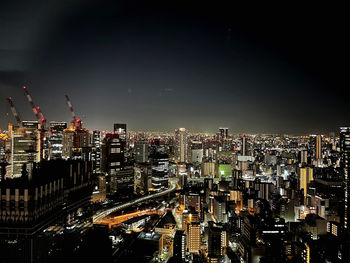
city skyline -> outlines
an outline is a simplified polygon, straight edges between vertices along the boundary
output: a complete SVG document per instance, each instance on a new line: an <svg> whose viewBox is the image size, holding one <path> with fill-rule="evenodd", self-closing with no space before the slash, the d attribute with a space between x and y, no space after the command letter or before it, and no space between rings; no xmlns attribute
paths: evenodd
<svg viewBox="0 0 350 263"><path fill-rule="evenodd" d="M350 263L350 100L345 63L348 51L346 9L338 3L290 3L250 2L246 5L232 1L200 2L194 1L126 0L11 0L0 4L0 262L44 263L69 262L222 263Z"/></svg>
<svg viewBox="0 0 350 263"><path fill-rule="evenodd" d="M112 122L128 123L131 130L172 130L176 127L185 127L190 130L213 132L220 126L228 126L231 131L253 133L290 133L295 134L328 133L348 124L349 109L345 106L350 94L343 86L346 82L341 65L342 53L345 49L342 31L345 26L340 15L336 16L337 7L321 6L305 6L301 11L296 5L276 14L266 6L249 9L232 4L212 6L178 3L171 8L163 3L138 1L133 4L124 3L85 1L61 4L57 2L48 3L44 1L17 5L22 1L3 4L0 13L3 22L0 26L2 41L0 45L0 72L1 98L12 97L23 119L34 119L21 89L22 84L28 86L36 103L41 106L48 120L70 120L64 98L65 94L69 95L77 113L89 129L103 128L108 130ZM5 129L8 122L13 121L8 105L4 99L0 102L1 118L0 127ZM323 14L327 14L328 19L323 19Z"/></svg>

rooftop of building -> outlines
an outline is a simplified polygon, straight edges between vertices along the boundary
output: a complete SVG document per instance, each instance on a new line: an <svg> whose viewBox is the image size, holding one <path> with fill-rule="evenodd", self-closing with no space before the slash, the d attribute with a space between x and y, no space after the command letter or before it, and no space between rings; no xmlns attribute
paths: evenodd
<svg viewBox="0 0 350 263"><path fill-rule="evenodd" d="M162 236L162 234L154 232L141 232L138 237L138 239L154 241L159 241L159 240Z"/></svg>

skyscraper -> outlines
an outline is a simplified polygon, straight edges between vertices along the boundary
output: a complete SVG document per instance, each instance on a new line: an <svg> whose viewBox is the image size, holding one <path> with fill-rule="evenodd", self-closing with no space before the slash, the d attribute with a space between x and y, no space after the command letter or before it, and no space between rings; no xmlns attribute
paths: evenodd
<svg viewBox="0 0 350 263"><path fill-rule="evenodd" d="M119 137L120 135L116 133L107 133L105 137L102 142L102 172L108 173L108 175L113 175L117 173L115 172L122 170L124 167L124 145Z"/></svg>
<svg viewBox="0 0 350 263"><path fill-rule="evenodd" d="M349 181L350 169L350 127L341 127L340 130L340 141L341 163L341 167L343 172L344 182L345 187L344 192L345 193L344 200L345 205L344 206L344 228L347 232L349 227L348 223L350 216L350 208L349 204L350 196L350 185Z"/></svg>
<svg viewBox="0 0 350 263"><path fill-rule="evenodd" d="M118 133L107 133L105 137L102 142L102 151L101 172L107 173L108 189L109 194L131 194L134 189L134 169L125 165L125 160L124 156L125 150L125 145L123 141L119 138L120 134Z"/></svg>
<svg viewBox="0 0 350 263"><path fill-rule="evenodd" d="M36 126L18 127L10 126L11 130L9 132L11 135L11 174L5 175L8 177L21 177L24 165L27 165L26 169L30 175L31 173L32 166L34 162L40 162L41 142L41 133Z"/></svg>
<svg viewBox="0 0 350 263"><path fill-rule="evenodd" d="M247 137L248 136L244 135L242 137L241 153L242 157L243 156L247 155Z"/></svg>
<svg viewBox="0 0 350 263"><path fill-rule="evenodd" d="M220 139L224 139L228 138L228 128L225 127L225 128L220 127L219 130L220 135Z"/></svg>
<svg viewBox="0 0 350 263"><path fill-rule="evenodd" d="M203 155L203 147L201 142L197 141L192 141L191 144L191 162L194 163L202 163Z"/></svg>
<svg viewBox="0 0 350 263"><path fill-rule="evenodd" d="M127 130L126 124L122 124L116 123L118 124L114 124L114 133L118 133L119 135L120 140L124 141L125 142L126 142L126 138Z"/></svg>
<svg viewBox="0 0 350 263"><path fill-rule="evenodd" d="M151 159L152 175L152 187L156 190L160 190L168 187L168 181L169 173L168 175L169 163L169 156L166 154L161 153L157 153L153 155L152 155Z"/></svg>
<svg viewBox="0 0 350 263"><path fill-rule="evenodd" d="M136 163L144 163L148 161L149 150L149 146L148 142L144 141L138 141L136 142L134 147L135 151L135 159Z"/></svg>
<svg viewBox="0 0 350 263"><path fill-rule="evenodd" d="M322 135L310 135L309 138L309 149L310 149L312 153L311 157L312 155L313 160L320 161L322 157Z"/></svg>
<svg viewBox="0 0 350 263"><path fill-rule="evenodd" d="M193 222L188 225L188 249L190 253L198 253L200 249L200 223L198 222Z"/></svg>
<svg viewBox="0 0 350 263"><path fill-rule="evenodd" d="M94 130L92 136L92 148L93 146L92 153L92 157L91 155L92 160L94 163L94 167L93 172L96 173L100 173L101 171L101 131L97 130Z"/></svg>
<svg viewBox="0 0 350 263"><path fill-rule="evenodd" d="M128 148L127 141L127 125L125 124L116 123L115 125L114 123L114 133L118 134L119 136L120 143L122 147L124 150L124 158L126 157L127 151L127 146Z"/></svg>
<svg viewBox="0 0 350 263"><path fill-rule="evenodd" d="M52 159L58 159L62 158L63 138L63 132L67 127L67 123L65 122L59 122L54 121L50 122L50 127L49 146L49 158Z"/></svg>
<svg viewBox="0 0 350 263"><path fill-rule="evenodd" d="M175 160L179 162L186 162L187 160L187 133L185 128L180 128L175 130Z"/></svg>
<svg viewBox="0 0 350 263"><path fill-rule="evenodd" d="M322 159L322 137L321 135L317 135L316 138L316 151L315 156L316 160L318 160Z"/></svg>
<svg viewBox="0 0 350 263"><path fill-rule="evenodd" d="M90 145L90 134L88 130L82 127L82 124L80 119L76 119L71 122L70 127L64 130L63 133L63 139L62 158L65 159L86 159L83 156L86 148L87 149Z"/></svg>
<svg viewBox="0 0 350 263"><path fill-rule="evenodd" d="M308 162L308 154L307 150L301 150L300 153L300 163L304 164L302 163L307 164Z"/></svg>
<svg viewBox="0 0 350 263"><path fill-rule="evenodd" d="M308 184L313 180L313 169L310 167L302 167L304 168L300 168L300 186L299 190L304 189L304 197L308 196L307 195Z"/></svg>

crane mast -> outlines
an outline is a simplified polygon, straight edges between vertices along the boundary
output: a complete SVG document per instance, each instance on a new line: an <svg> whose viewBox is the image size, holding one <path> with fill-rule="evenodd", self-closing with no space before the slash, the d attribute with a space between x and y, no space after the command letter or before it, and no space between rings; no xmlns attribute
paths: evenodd
<svg viewBox="0 0 350 263"><path fill-rule="evenodd" d="M16 120L17 124L21 127L22 127L22 123L20 118L17 112L11 97L8 97L6 100L9 102L12 113Z"/></svg>
<svg viewBox="0 0 350 263"><path fill-rule="evenodd" d="M69 95L65 95L67 103L68 106L71 112L73 120L75 121L77 118L75 113L71 102L68 96Z"/></svg>
<svg viewBox="0 0 350 263"><path fill-rule="evenodd" d="M36 107L28 90L26 86L23 86L23 89L28 100L32 108L33 112L36 117L38 121L42 126L42 128L46 129L45 128L46 124L46 120L41 111L40 107Z"/></svg>

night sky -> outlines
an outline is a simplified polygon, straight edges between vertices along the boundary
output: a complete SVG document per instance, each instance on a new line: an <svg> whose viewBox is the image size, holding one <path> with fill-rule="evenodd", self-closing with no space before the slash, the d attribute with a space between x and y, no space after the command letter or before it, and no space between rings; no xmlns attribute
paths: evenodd
<svg viewBox="0 0 350 263"><path fill-rule="evenodd" d="M6 128L8 122L15 122L5 97L12 96L22 119L35 119L21 88L25 83L31 92L34 102L41 107L47 119L69 121L71 117L64 95L68 94L78 115L89 129L112 129L113 123L127 123L129 130L171 131L175 128L183 126L192 131L216 131L219 126L228 126L232 132L292 133L297 134L336 132L339 126L350 125L350 97L347 60L349 43L345 8L340 6L303 5L267 6L242 6L230 3L235 1L212 1L207 5L200 1L44 1L0 1L0 128Z"/></svg>

